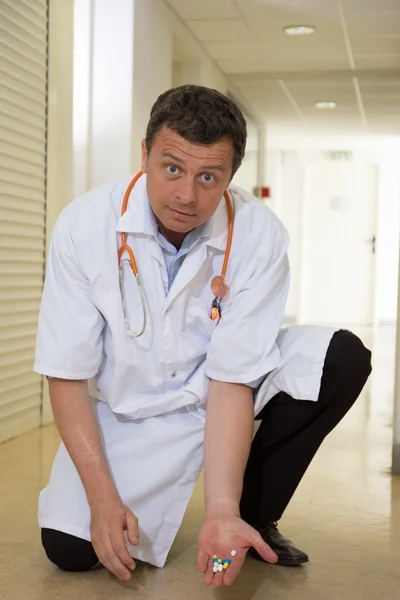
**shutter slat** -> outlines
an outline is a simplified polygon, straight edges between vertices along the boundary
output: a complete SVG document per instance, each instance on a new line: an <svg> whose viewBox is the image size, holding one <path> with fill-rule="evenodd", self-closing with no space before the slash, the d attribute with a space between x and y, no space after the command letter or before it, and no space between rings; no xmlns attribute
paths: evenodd
<svg viewBox="0 0 400 600"><path fill-rule="evenodd" d="M0 288L9 287L21 287L21 279L19 276L15 276L7 274L0 274ZM37 288L38 281L38 277L36 275L28 274L24 278L23 283L23 287L26 288L32 287Z"/></svg>
<svg viewBox="0 0 400 600"><path fill-rule="evenodd" d="M25 54L22 45L15 46L10 43L7 43L4 37L0 40L0 52L2 57L7 60L17 64L22 68L30 68L33 73L38 77L38 80L46 81L45 73L43 73L43 61L41 56L40 59L36 59L32 51L30 54Z"/></svg>
<svg viewBox="0 0 400 600"><path fill-rule="evenodd" d="M44 128L31 125L32 124L27 125L26 123L22 122L17 118L13 116L7 115L4 110L0 110L0 117L2 122L2 126L11 132L16 134L25 136L30 139L35 140L44 145L45 141Z"/></svg>
<svg viewBox="0 0 400 600"><path fill-rule="evenodd" d="M8 5L14 12L36 28L38 29L39 35L45 34L46 23L44 19L40 17L37 12L33 10L31 6L27 3L23 2L23 0L3 0L3 3Z"/></svg>
<svg viewBox="0 0 400 600"><path fill-rule="evenodd" d="M9 231L8 234L1 235L0 240L0 251L6 250L8 252L23 248L26 252L31 251L36 252L43 251L44 245L44 241L41 237L38 242L35 238L26 238L25 236L23 243L21 243L21 239L15 236L9 235ZM0 301L1 303L1 296Z"/></svg>
<svg viewBox="0 0 400 600"><path fill-rule="evenodd" d="M14 48L20 48L24 52L29 52L35 62L45 62L46 58L46 52L44 47L34 39L28 37L28 35L24 37L19 28L12 24L4 22L3 23L0 18L0 27L1 37L4 43L6 43Z"/></svg>
<svg viewBox="0 0 400 600"><path fill-rule="evenodd" d="M0 345L4 342L8 344L10 340L24 339L27 336L32 336L36 335L37 325L36 322L33 324L27 324L25 323L18 326L13 327L11 332L9 328L0 327Z"/></svg>
<svg viewBox="0 0 400 600"><path fill-rule="evenodd" d="M35 165L17 158L9 154L7 155L1 152L0 153L0 164L6 169L8 173L27 175L28 174L44 183L45 171L43 165ZM0 193L0 198L2 195Z"/></svg>
<svg viewBox="0 0 400 600"><path fill-rule="evenodd" d="M20 106L16 103L12 104L12 103L6 100L2 100L1 105L1 113L8 118L16 121L25 125L35 128L40 131L43 131L44 125L45 127L46 115L45 114L39 115L35 113L30 112L25 108Z"/></svg>
<svg viewBox="0 0 400 600"><path fill-rule="evenodd" d="M16 286L12 289L2 291L1 297L0 306L4 303L14 300L14 299L21 300L36 298L41 298L43 285L42 282L40 285L27 287Z"/></svg>
<svg viewBox="0 0 400 600"><path fill-rule="evenodd" d="M3 73L2 76L2 86L0 89L0 99L8 101L12 103L16 99L31 107L31 110L43 111L43 94L32 89L23 82L7 74Z"/></svg>
<svg viewBox="0 0 400 600"><path fill-rule="evenodd" d="M17 163L21 165L21 169L25 165L39 167L43 173L45 171L44 152L42 156L38 153L17 144L15 140L6 143L5 140L0 139L0 157L8 156L8 158L17 161Z"/></svg>
<svg viewBox="0 0 400 600"><path fill-rule="evenodd" d="M40 79L33 74L29 68L29 65L23 65L19 62L10 57L9 59L4 55L1 65L0 71L12 77L20 80L33 89L35 89L40 92L45 92L46 84L46 80L41 78Z"/></svg>
<svg viewBox="0 0 400 600"><path fill-rule="evenodd" d="M18 89L18 85L24 94L28 97L32 95L33 100L39 103L43 103L45 101L46 89L42 83L32 83L32 79L30 80L26 78L24 73L21 74L11 63L4 62L1 66L0 71L2 75L3 85L12 89Z"/></svg>
<svg viewBox="0 0 400 600"><path fill-rule="evenodd" d="M0 198L7 198L7 192L12 196L19 195L18 190L19 187L23 187L24 190L29 196L32 191L40 192L37 197L35 193L35 198L38 197L38 201L43 203L43 194L45 178L44 172L41 177L36 177L32 174L21 171L15 171L12 169L5 169L0 167L0 178L2 193L0 193ZM34 200L33 196L32 198L27 198L30 200ZM5 186L8 188L6 193ZM24 209L28 210L27 205ZM0 207L2 204L0 199L0 201Z"/></svg>
<svg viewBox="0 0 400 600"><path fill-rule="evenodd" d="M0 0L0 76L1 80L0 97L0 442L40 425L42 396L42 377L33 372L37 325L43 287L45 243L46 156L48 8L46 0Z"/></svg>
<svg viewBox="0 0 400 600"><path fill-rule="evenodd" d="M15 6L14 1L12 6L7 5L6 0L2 2L1 9L1 20L7 30L13 27L18 31L35 41L42 47L44 52L46 51L46 40L47 32L45 28L42 29L37 27L31 20L25 17L13 7Z"/></svg>
<svg viewBox="0 0 400 600"><path fill-rule="evenodd" d="M26 312L31 312L38 311L40 307L40 297L35 299L14 299L13 301L5 302L0 302L0 314L4 315L5 314L9 315L18 314Z"/></svg>
<svg viewBox="0 0 400 600"><path fill-rule="evenodd" d="M24 134L0 125L0 136L4 142L9 142L12 144L20 146L24 149L24 144L27 149L31 150L37 154L42 156L44 162L45 147L44 140L38 141L24 135ZM0 123L2 123L2 117L0 113Z"/></svg>
<svg viewBox="0 0 400 600"><path fill-rule="evenodd" d="M0 382L13 377L17 377L22 375L27 372L32 371L33 363L32 358L27 360L21 360L16 362L9 365L0 365Z"/></svg>
<svg viewBox="0 0 400 600"><path fill-rule="evenodd" d="M36 395L32 395L23 401L14 403L12 409L7 410L6 406L2 411L0 403L0 442L15 438L40 426L41 422L41 411L40 404L36 404L36 399L40 392L40 390Z"/></svg>
<svg viewBox="0 0 400 600"><path fill-rule="evenodd" d="M2 200L1 205L3 206L8 205L6 206L12 209L16 202L20 199L24 200L24 199L32 202L32 208L33 212L35 203L39 204L43 204L43 196L41 191L34 189L28 185L14 184L10 184L2 181L1 186L8 189L6 194L1 193L0 196Z"/></svg>
<svg viewBox="0 0 400 600"><path fill-rule="evenodd" d="M32 372L32 368L29 372L27 371L18 378L13 378L9 379L5 378L4 379L0 378L0 396L7 394L8 390L12 391L31 384L37 385L40 378L36 373Z"/></svg>
<svg viewBox="0 0 400 600"><path fill-rule="evenodd" d="M26 5L42 19L47 23L47 0L21 0L19 1L23 3L22 4Z"/></svg>
<svg viewBox="0 0 400 600"><path fill-rule="evenodd" d="M24 277L27 275L31 275L35 274L39 276L42 274L42 269L40 263L33 261L27 262L29 261L19 262L11 260L5 262L0 262L0 277L15 274Z"/></svg>
<svg viewBox="0 0 400 600"><path fill-rule="evenodd" d="M34 347L35 341L35 336L31 336L29 337L21 338L11 341L7 346L7 348L0 348L0 360L3 360L4 356L7 356L9 352L15 352L24 351L27 349Z"/></svg>
<svg viewBox="0 0 400 600"><path fill-rule="evenodd" d="M25 96L21 93L18 93L8 87L2 86L0 89L0 102L3 108L8 107L12 107L16 109L21 109L25 115L40 117L42 125L46 117L45 108L40 103L34 103L31 97Z"/></svg>
<svg viewBox="0 0 400 600"><path fill-rule="evenodd" d="M0 405L8 401L13 402L24 399L32 395L32 383L27 383L29 384L24 383L17 386L10 390L6 393L0 393ZM37 375L36 385L40 385L40 379Z"/></svg>

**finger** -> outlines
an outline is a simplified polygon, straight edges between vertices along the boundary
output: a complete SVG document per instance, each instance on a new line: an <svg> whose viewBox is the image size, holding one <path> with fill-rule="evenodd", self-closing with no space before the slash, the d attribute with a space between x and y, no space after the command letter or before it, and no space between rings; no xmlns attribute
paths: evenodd
<svg viewBox="0 0 400 600"><path fill-rule="evenodd" d="M213 587L222 587L223 585L224 572L223 571L221 572L213 573L213 577L212 584Z"/></svg>
<svg viewBox="0 0 400 600"><path fill-rule="evenodd" d="M270 547L263 539L261 535L255 530L251 540L251 544L265 561L272 564L277 563L278 557L274 551Z"/></svg>
<svg viewBox="0 0 400 600"><path fill-rule="evenodd" d="M213 571L213 561L209 556L207 569L204 576L204 581L205 585L210 586L212 585L213 581L214 574Z"/></svg>
<svg viewBox="0 0 400 600"><path fill-rule="evenodd" d="M129 570L124 565L115 553L112 547L111 538L108 537L106 542L101 544L101 547L98 556L101 563L112 573L120 579L125 581L130 580L132 576Z"/></svg>
<svg viewBox="0 0 400 600"><path fill-rule="evenodd" d="M244 562L245 556L241 559L238 557L234 558L228 568L224 571L223 584L225 586L231 586L236 580L240 572Z"/></svg>
<svg viewBox="0 0 400 600"><path fill-rule="evenodd" d="M119 559L123 564L131 570L131 571L135 569L135 563L127 548L123 531L118 528L111 532L111 538L112 548Z"/></svg>
<svg viewBox="0 0 400 600"><path fill-rule="evenodd" d="M209 561L209 557L207 553L199 550L198 557L198 569L201 573L205 574L207 570Z"/></svg>
<svg viewBox="0 0 400 600"><path fill-rule="evenodd" d="M139 535L138 520L134 514L130 511L127 511L126 516L126 523L128 538L131 544L136 546L139 542Z"/></svg>

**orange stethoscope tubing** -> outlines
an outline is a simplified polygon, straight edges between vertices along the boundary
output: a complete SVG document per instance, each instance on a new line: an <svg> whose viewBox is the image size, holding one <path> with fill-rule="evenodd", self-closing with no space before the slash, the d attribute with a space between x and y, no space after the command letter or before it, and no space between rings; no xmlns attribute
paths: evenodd
<svg viewBox="0 0 400 600"><path fill-rule="evenodd" d="M142 286L134 253L127 241L127 232L121 232L121 245L118 251L119 281L127 336L133 339L142 336L146 328L147 320L146 305ZM221 271L221 275L213 278L211 284L211 288L215 297L211 314L213 320L221 316L220 300L229 292L229 288L226 278L232 244L234 219L232 203L228 192L224 191L224 196L226 203L228 215L228 234L223 266ZM142 305L143 315L143 320L142 327L138 333L134 331L130 328L127 316L126 301L124 290L124 264L129 263L137 284ZM136 183L143 173L139 171L129 184L124 195L121 212L122 217L125 213L128 206L130 195ZM122 257L125 251L129 258L123 260Z"/></svg>

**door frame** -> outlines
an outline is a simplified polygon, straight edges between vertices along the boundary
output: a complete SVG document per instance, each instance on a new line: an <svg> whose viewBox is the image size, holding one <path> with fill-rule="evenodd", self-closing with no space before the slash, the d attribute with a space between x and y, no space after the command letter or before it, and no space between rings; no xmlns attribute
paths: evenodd
<svg viewBox="0 0 400 600"><path fill-rule="evenodd" d="M299 261L300 267L299 286L299 290L297 298L297 322L301 324L305 324L309 321L308 316L308 301L307 284L309 274L306 256L307 209L307 194L309 189L310 175L310 166L316 164L316 161L307 160L304 162L301 193L301 211L300 234L300 254ZM377 233L378 227L377 219L378 213L379 190L381 175L380 163L373 161L362 161L362 164L369 165L374 168L375 173L373 213L374 228ZM368 326L374 327L378 324L377 303L377 291L376 286L377 276L378 260L373 260L371 290L372 295L371 302L371 322ZM332 162L328 160L321 161L321 164ZM343 327L352 323L343 323Z"/></svg>

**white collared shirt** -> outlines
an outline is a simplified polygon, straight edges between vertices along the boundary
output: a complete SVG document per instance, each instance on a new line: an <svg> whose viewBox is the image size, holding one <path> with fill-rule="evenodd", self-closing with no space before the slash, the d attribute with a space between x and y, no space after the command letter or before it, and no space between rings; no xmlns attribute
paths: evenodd
<svg viewBox="0 0 400 600"><path fill-rule="evenodd" d="M289 275L287 256L288 237L285 229L275 215L258 200L234 185L229 189L235 210L234 234L227 276L231 292L222 302L222 317L219 324L209 318L213 297L210 285L212 278L221 271L227 240L227 210L223 199L206 228L206 235L191 246L170 287L163 252L154 232L153 217L146 193L146 177L142 176L133 189L126 213L120 218L122 200L128 181L93 190L69 205L59 217L52 236L38 328L35 371L44 375L68 379L96 379L96 397L108 403L112 410L131 418L142 418L159 415L186 407L201 410L204 406L211 379L248 385L276 368L280 362L280 354L276 344L288 291ZM126 334L119 287L117 254L121 232L125 232L135 255L144 289L148 317L146 330L142 338L130 339ZM126 270L125 289L129 322L132 329L141 328L142 308L134 276Z"/></svg>

